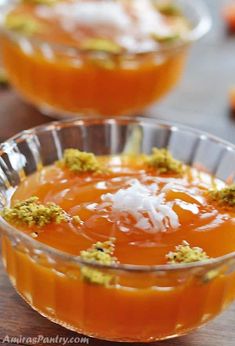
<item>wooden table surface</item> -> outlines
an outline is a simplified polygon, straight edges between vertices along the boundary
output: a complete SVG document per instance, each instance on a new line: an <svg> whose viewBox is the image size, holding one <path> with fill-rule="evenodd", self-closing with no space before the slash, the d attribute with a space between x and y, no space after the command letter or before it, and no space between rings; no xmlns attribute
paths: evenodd
<svg viewBox="0 0 235 346"><path fill-rule="evenodd" d="M180 122L208 131L235 143L235 121L230 114L228 103L228 91L230 86L235 84L235 37L227 34L220 16L222 6L228 0L207 0L213 16L214 22L213 31L204 39L195 45L190 55L188 65L183 80L174 92L156 107L150 109L150 114L162 119ZM6 336L13 337L27 336L31 338L42 334L46 337L63 336L69 337L77 335L48 321L29 308L15 292L9 282L0 263L0 344ZM0 142L21 130L50 121L31 106L27 105L10 89L1 89L0 94ZM235 346L235 305L234 305L218 318L207 326L187 336L167 341L161 342L160 345L167 346ZM90 339L90 345L117 345L112 343Z"/></svg>

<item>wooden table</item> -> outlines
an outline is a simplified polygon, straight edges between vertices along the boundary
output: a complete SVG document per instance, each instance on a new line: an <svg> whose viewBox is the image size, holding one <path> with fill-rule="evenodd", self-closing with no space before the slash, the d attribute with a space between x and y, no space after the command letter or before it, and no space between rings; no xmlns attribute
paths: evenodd
<svg viewBox="0 0 235 346"><path fill-rule="evenodd" d="M210 34L193 48L184 78L176 90L160 104L150 110L150 114L162 119L180 122L211 132L235 143L235 122L229 114L228 99L228 91L230 86L235 84L235 37L227 35L220 17L221 9L226 0L207 0L214 18L214 27ZM33 311L20 299L11 286L0 263L0 344L7 334L12 337L21 335L31 337L42 335L48 337L57 335L70 337L76 335L48 321ZM0 142L19 131L49 121L49 119L40 114L37 110L21 101L14 92L9 89L2 89L0 93ZM207 326L196 332L184 337L159 343L166 346L235 346L235 331L234 327L235 317L235 304L228 311ZM90 339L90 345L117 345L112 343Z"/></svg>

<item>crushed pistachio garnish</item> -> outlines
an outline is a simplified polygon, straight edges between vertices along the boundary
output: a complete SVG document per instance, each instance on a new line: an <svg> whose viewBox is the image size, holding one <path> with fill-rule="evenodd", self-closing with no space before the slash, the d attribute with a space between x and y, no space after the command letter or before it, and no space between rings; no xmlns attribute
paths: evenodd
<svg viewBox="0 0 235 346"><path fill-rule="evenodd" d="M33 19L26 15L18 14L9 14L5 19L4 25L6 29L28 36L30 36L40 31L40 25L37 20Z"/></svg>
<svg viewBox="0 0 235 346"><path fill-rule="evenodd" d="M114 54L118 54L122 52L122 47L114 42L110 40L102 38L92 38L85 40L81 45L81 49L86 50L99 51Z"/></svg>
<svg viewBox="0 0 235 346"><path fill-rule="evenodd" d="M215 201L224 206L235 207L235 183L233 184L228 186L224 188L219 190L216 188L210 191L209 192L209 196L212 201Z"/></svg>
<svg viewBox="0 0 235 346"><path fill-rule="evenodd" d="M98 263L104 265L111 265L117 263L117 259L113 256L115 247L113 238L109 238L111 239L105 242L98 242L91 247L90 249L81 251L80 256L83 260L93 263ZM107 286L113 278L113 276L109 274L103 273L102 271L86 266L81 267L81 272L84 279L91 283Z"/></svg>
<svg viewBox="0 0 235 346"><path fill-rule="evenodd" d="M20 0L24 3L28 4L43 5L47 5L51 6L57 3L60 0Z"/></svg>
<svg viewBox="0 0 235 346"><path fill-rule="evenodd" d="M98 270L85 266L81 268L81 272L85 280L91 283L105 286L109 286L108 285L112 279L112 276L107 274L105 274Z"/></svg>
<svg viewBox="0 0 235 346"><path fill-rule="evenodd" d="M122 60L120 56L115 56L110 57L106 56L106 57L103 56L100 58L96 56L92 56L92 55L88 57L90 62L94 67L94 65L98 68L106 70L112 70L121 64L121 60Z"/></svg>
<svg viewBox="0 0 235 346"><path fill-rule="evenodd" d="M68 216L62 208L57 205L53 203L49 203L43 204L39 203L39 197L33 196L23 201L17 202L14 207L8 208L4 208L2 213L2 217L7 221L11 223L24 224L30 227L35 226L42 227L52 222L59 224L60 223L68 220Z"/></svg>
<svg viewBox="0 0 235 346"><path fill-rule="evenodd" d="M71 171L75 173L84 173L88 172L99 173L105 172L105 170L99 162L93 153L83 152L76 149L66 149L64 152L63 158L62 160L58 162L58 164L66 167Z"/></svg>
<svg viewBox="0 0 235 346"><path fill-rule="evenodd" d="M213 280L219 276L221 274L219 270L218 269L215 269L211 270L205 274L202 278L202 282L205 283L207 283Z"/></svg>
<svg viewBox="0 0 235 346"><path fill-rule="evenodd" d="M166 0L158 2L155 5L158 11L162 14L168 16L178 16L182 15L182 11L180 9L173 1L164 1Z"/></svg>
<svg viewBox="0 0 235 346"><path fill-rule="evenodd" d="M154 33L152 34L152 38L156 41L160 43L173 43L175 41L179 40L181 38L179 34L178 33L174 33L164 36L156 35L158 34Z"/></svg>
<svg viewBox="0 0 235 346"><path fill-rule="evenodd" d="M203 249L199 247L191 247L189 243L183 239L182 244L181 244L175 247L175 251L173 251L169 252L166 256L167 259L169 264L190 263L200 261L204 261L209 259L209 257Z"/></svg>
<svg viewBox="0 0 235 346"><path fill-rule="evenodd" d="M179 160L174 159L170 152L166 149L162 149L154 148L152 150L152 154L150 155L145 155L144 158L144 163L148 166L152 168L155 168L158 172L159 173L169 173L182 174L183 172L183 166L182 162L178 161Z"/></svg>
<svg viewBox="0 0 235 346"><path fill-rule="evenodd" d="M114 244L114 240L112 237L110 240L103 242L98 242L92 245L92 247L87 250L85 250L81 251L81 255L80 253L82 259L87 261L94 262L106 265L110 265L111 264L116 263L116 259L113 255L115 246Z"/></svg>
<svg viewBox="0 0 235 346"><path fill-rule="evenodd" d="M80 225L83 223L83 222L79 216L77 215L76 215L72 217L72 220L75 224Z"/></svg>

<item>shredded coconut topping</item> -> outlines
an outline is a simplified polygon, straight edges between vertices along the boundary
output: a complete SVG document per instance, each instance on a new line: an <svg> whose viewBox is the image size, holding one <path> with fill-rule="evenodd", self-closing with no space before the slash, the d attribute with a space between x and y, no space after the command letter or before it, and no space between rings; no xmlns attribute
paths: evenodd
<svg viewBox="0 0 235 346"><path fill-rule="evenodd" d="M59 3L53 8L40 7L37 9L39 16L46 18L53 14L60 17L64 20L68 20L70 17L70 23L75 24L84 24L93 26L96 25L108 24L112 26L120 27L125 26L130 24L130 21L128 17L120 3L114 2L110 2L101 0L97 6L97 1L91 0L87 1L80 1L67 3L65 2Z"/></svg>
<svg viewBox="0 0 235 346"><path fill-rule="evenodd" d="M152 3L150 0L132 1L113 1L99 0L97 5L97 0L89 0L83 1L79 1L63 2L59 2L52 6L45 6L41 5L36 8L36 12L39 18L46 19L57 18L63 29L68 32L74 33L78 26L83 26L90 30L94 30L98 37L106 37L110 31L115 33L116 39L115 41L123 47L132 50L138 50L139 44L143 50L154 49L155 43L152 35L159 37L167 37L172 36L172 29L174 31L166 21L162 15Z"/></svg>
<svg viewBox="0 0 235 346"><path fill-rule="evenodd" d="M175 229L180 226L178 216L173 209L173 202L169 202L165 201L165 193L160 192L158 184L145 185L141 184L137 179L130 180L130 186L124 189L120 189L114 194L109 193L101 196L102 201L110 203L113 212L129 213L136 221L136 227L152 233L166 230L169 227Z"/></svg>

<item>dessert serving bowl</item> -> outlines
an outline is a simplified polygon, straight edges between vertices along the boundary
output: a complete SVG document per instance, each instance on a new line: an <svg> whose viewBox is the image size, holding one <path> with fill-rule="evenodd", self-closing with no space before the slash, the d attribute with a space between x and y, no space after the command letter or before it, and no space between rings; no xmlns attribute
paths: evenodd
<svg viewBox="0 0 235 346"><path fill-rule="evenodd" d="M183 18L188 21L189 25L187 32L181 35L183 39L178 39L178 31L182 32L182 21L175 22L177 33L169 35L163 30L161 22L156 26L149 4L150 2L155 4L162 3L162 0L126 1L105 0L93 1L83 2L80 9L81 0L60 0L49 6L45 2L28 1L23 3L16 0L2 0L0 6L0 23L2 34L2 46L4 62L10 82L25 99L39 108L46 114L56 117L76 116L78 113L108 115L132 114L144 109L162 97L177 83L183 72L188 50L192 43L206 34L210 28L211 22L207 9L201 0L189 1L185 0L167 1L168 7L164 9L164 15L167 14L166 24L173 18L175 7L169 7L169 3L173 6L177 5ZM129 18L118 6L125 1L134 6L145 6L135 8L139 17L139 25L128 24ZM76 41L82 34L85 26L87 32L94 31L90 39L81 44ZM40 25L28 15L32 12L32 5L37 7L36 14L41 20L42 34L39 30ZM53 27L53 15L59 20L63 30ZM120 32L118 38L121 43L119 47L113 40L116 31ZM150 35L139 42L133 35ZM151 32L152 28L158 30L167 36L159 36ZM102 31L99 36L99 28L109 24L108 32ZM71 7L71 2L79 3L68 9L64 7L66 3ZM92 22L93 28L88 27ZM116 27L111 26L116 23Z"/></svg>
<svg viewBox="0 0 235 346"><path fill-rule="evenodd" d="M103 265L89 262L78 256L74 256L44 244L17 229L1 217L0 224L2 235L2 250L3 262L11 282L17 291L31 307L47 318L67 328L89 336L107 340L129 342L149 342L179 336L197 328L212 319L227 307L235 299L235 252L202 262L179 264L145 265L119 264ZM162 122L149 118L132 118L126 117L110 118L89 117L85 116L72 121L56 122L22 132L0 145L0 194L1 210L8 205L12 193L18 185L35 172L61 159L63 151L68 148L77 148L100 155L118 155L130 151L134 153L149 153L153 147L168 148L176 158L193 167L199 167L223 181L234 181L235 165L235 146L205 133L182 126ZM95 269L102 275L111 275L113 279L108 285L100 285L82 279L81 271L84 266L89 269Z"/></svg>

